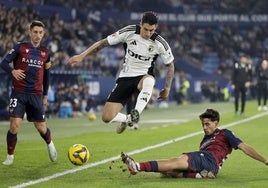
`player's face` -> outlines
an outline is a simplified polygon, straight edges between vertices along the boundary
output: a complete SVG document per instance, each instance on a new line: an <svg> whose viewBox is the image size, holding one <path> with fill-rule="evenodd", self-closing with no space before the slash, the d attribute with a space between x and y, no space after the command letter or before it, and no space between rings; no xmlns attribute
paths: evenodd
<svg viewBox="0 0 268 188"><path fill-rule="evenodd" d="M213 134L217 127L218 123L218 121L211 121L211 119L205 118L201 120L202 125L205 135L209 135Z"/></svg>
<svg viewBox="0 0 268 188"><path fill-rule="evenodd" d="M34 46L36 47L40 45L41 41L44 36L44 28L42 27L36 26L34 27L29 31L30 39L33 45Z"/></svg>
<svg viewBox="0 0 268 188"><path fill-rule="evenodd" d="M142 23L144 24L140 24L141 29L140 32L141 37L147 40L150 39L150 38L155 31L156 29L156 25L151 25L147 23Z"/></svg>

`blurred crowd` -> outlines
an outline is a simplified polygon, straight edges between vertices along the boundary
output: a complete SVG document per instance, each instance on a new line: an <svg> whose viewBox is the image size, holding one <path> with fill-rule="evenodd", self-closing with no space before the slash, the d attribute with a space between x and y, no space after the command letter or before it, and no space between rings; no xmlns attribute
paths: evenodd
<svg viewBox="0 0 268 188"><path fill-rule="evenodd" d="M68 7L68 8L72 7L78 10L87 11L91 9L107 10L116 11L125 11L130 10L138 12L148 11L148 7L153 6L154 11L158 12L195 13L236 13L238 14L247 12L248 13L266 13L267 1L265 0L246 0L248 1L240 0L235 0L237 1L229 0L218 1L208 0L145 0L126 0L122 1L118 0L106 0L105 3L103 1L87 0L81 0L77 1L69 0L56 0L58 1L50 0L18 0L19 2L23 2L29 4L35 4L40 3L43 5L48 5Z"/></svg>
<svg viewBox="0 0 268 188"><path fill-rule="evenodd" d="M89 93L89 86L87 85L79 85L75 84L75 85L66 86L64 82L61 82L59 85L55 86L50 86L48 92L48 102L49 104L46 110L47 116L47 117L56 116L60 117L61 118L74 117L86 114L87 113L96 111L97 105L97 100L95 100Z"/></svg>
<svg viewBox="0 0 268 188"><path fill-rule="evenodd" d="M81 71L85 70L92 71L99 74L98 76L115 76L119 67L119 63L122 59L124 55L124 48L120 45L105 49L95 55L88 57L79 65L75 67L66 66L67 59L71 56L80 53L92 43L103 38L124 26L130 24L140 24L127 22L123 23L116 20L109 19L107 23L103 23L97 22L86 14L91 10L98 10L120 12L130 10L138 12L148 11L148 8L152 3L154 12L164 12L189 13L198 14L202 13L253 14L267 14L268 1L264 0L239 0L235 1L229 0L220 1L202 0L129 0L124 1L114 0L103 1L84 0L80 1L66 0L43 0L39 1L35 0L18 0L18 2L24 2L25 6L7 9L2 3L0 7L0 60L13 46L16 42L27 40L27 24L34 19L40 19L45 23L47 30L44 42L48 47L51 53L51 59L53 63L52 70L74 70ZM175 56L175 65L177 70L180 70L179 58L186 58L190 64L203 70L204 68L204 60L213 52L218 59L218 66L214 73L222 75L229 79L231 74L233 63L241 53L246 53L253 64L257 64L263 59L268 58L268 29L267 24L241 25L236 23L203 25L180 23L172 25L168 25L160 22L157 32L163 36L169 43ZM71 8L76 12L75 19L71 22L67 22L60 18L58 12L48 18L41 18L39 12L31 8L31 5L38 4ZM162 76L161 71L164 70L161 63L157 63L157 76Z"/></svg>
<svg viewBox="0 0 268 188"><path fill-rule="evenodd" d="M27 35L24 31L27 31L25 23L29 23L32 19L41 19L47 25L47 32L45 42L51 52L54 70L85 70L99 72L103 76L115 76L120 61L124 55L124 51L122 46L117 46L103 50L94 56L87 57L79 66L71 68L65 65L66 61L69 57L82 51L94 42L105 37L120 28L131 23L122 23L111 19L106 23L98 23L89 17L79 17L71 22L66 22L56 13L49 18L40 18L40 13L31 8L28 4L40 3L39 1L31 1L21 0L26 3L24 7L6 9L4 5L0 5L0 28L2 32L0 34L0 57L3 57L12 47L16 42L25 40ZM228 24L200 25L180 23L172 25L167 25L164 23L159 23L158 31L169 43L177 59L182 58L188 58L189 62L200 67L200 69L204 69L204 59L208 57L213 52L218 59L218 67L215 72L228 77L235 58L241 53L246 53L251 57L253 64L268 56L268 28L266 24L240 25L233 23ZM255 13L262 13L261 4L267 1L231 1L227 0L212 3L208 0L196 1L171 1L154 0L154 10L161 12L160 7L166 7L165 11L182 8L182 13L206 13L210 12L233 13ZM82 12L86 12L91 9L98 9L114 11L128 10L131 6L131 10L143 11L146 3L150 3L150 0L146 1L139 0L135 1L130 0L121 2L114 0L110 0L103 4L101 1L79 1L63 0L57 1L43 0L41 3L47 5L71 7ZM160 77L161 75L162 65L157 63ZM180 66L176 60L177 66L178 70Z"/></svg>

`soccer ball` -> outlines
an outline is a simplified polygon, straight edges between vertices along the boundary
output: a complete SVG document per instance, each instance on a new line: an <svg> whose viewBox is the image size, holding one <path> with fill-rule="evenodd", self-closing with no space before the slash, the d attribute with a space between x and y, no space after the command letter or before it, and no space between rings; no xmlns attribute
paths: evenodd
<svg viewBox="0 0 268 188"><path fill-rule="evenodd" d="M68 157L70 161L72 164L80 166L84 164L89 161L90 155L89 151L85 145L79 144L75 144L69 148L68 153Z"/></svg>
<svg viewBox="0 0 268 188"><path fill-rule="evenodd" d="M91 121L95 121L97 118L95 114L93 113L89 113L88 115L88 119Z"/></svg>

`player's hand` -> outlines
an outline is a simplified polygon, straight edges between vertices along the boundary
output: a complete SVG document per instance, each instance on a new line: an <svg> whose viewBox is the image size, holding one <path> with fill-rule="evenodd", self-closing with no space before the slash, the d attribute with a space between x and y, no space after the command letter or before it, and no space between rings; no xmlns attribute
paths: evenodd
<svg viewBox="0 0 268 188"><path fill-rule="evenodd" d="M81 55L76 55L72 57L67 61L67 64L72 66L77 64L81 63L82 59Z"/></svg>
<svg viewBox="0 0 268 188"><path fill-rule="evenodd" d="M159 94L158 100L162 100L160 99L164 100L168 98L170 92L170 88L165 88L161 90Z"/></svg>
<svg viewBox="0 0 268 188"><path fill-rule="evenodd" d="M268 161L267 159L264 163L268 166Z"/></svg>
<svg viewBox="0 0 268 188"><path fill-rule="evenodd" d="M45 108L48 104L47 100L47 96L44 95L43 98L43 105Z"/></svg>
<svg viewBox="0 0 268 188"><path fill-rule="evenodd" d="M15 68L14 70L11 71L13 72L11 72L13 76L16 80L20 80L25 79L26 76L23 70L19 69L16 70Z"/></svg>

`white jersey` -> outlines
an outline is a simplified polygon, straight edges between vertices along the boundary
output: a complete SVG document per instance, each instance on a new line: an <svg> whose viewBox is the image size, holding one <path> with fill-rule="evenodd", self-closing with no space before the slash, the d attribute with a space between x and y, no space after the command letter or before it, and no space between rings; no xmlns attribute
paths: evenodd
<svg viewBox="0 0 268 188"><path fill-rule="evenodd" d="M156 33L154 33L148 41L140 36L140 26L136 25L128 25L115 33L107 37L108 42L111 46L120 43L124 43L125 53L126 51L123 67L119 74L119 77L132 77L149 74L153 75L153 70L155 62L158 56L160 56L164 64L170 64L174 59L171 49L167 42L161 36Z"/></svg>

